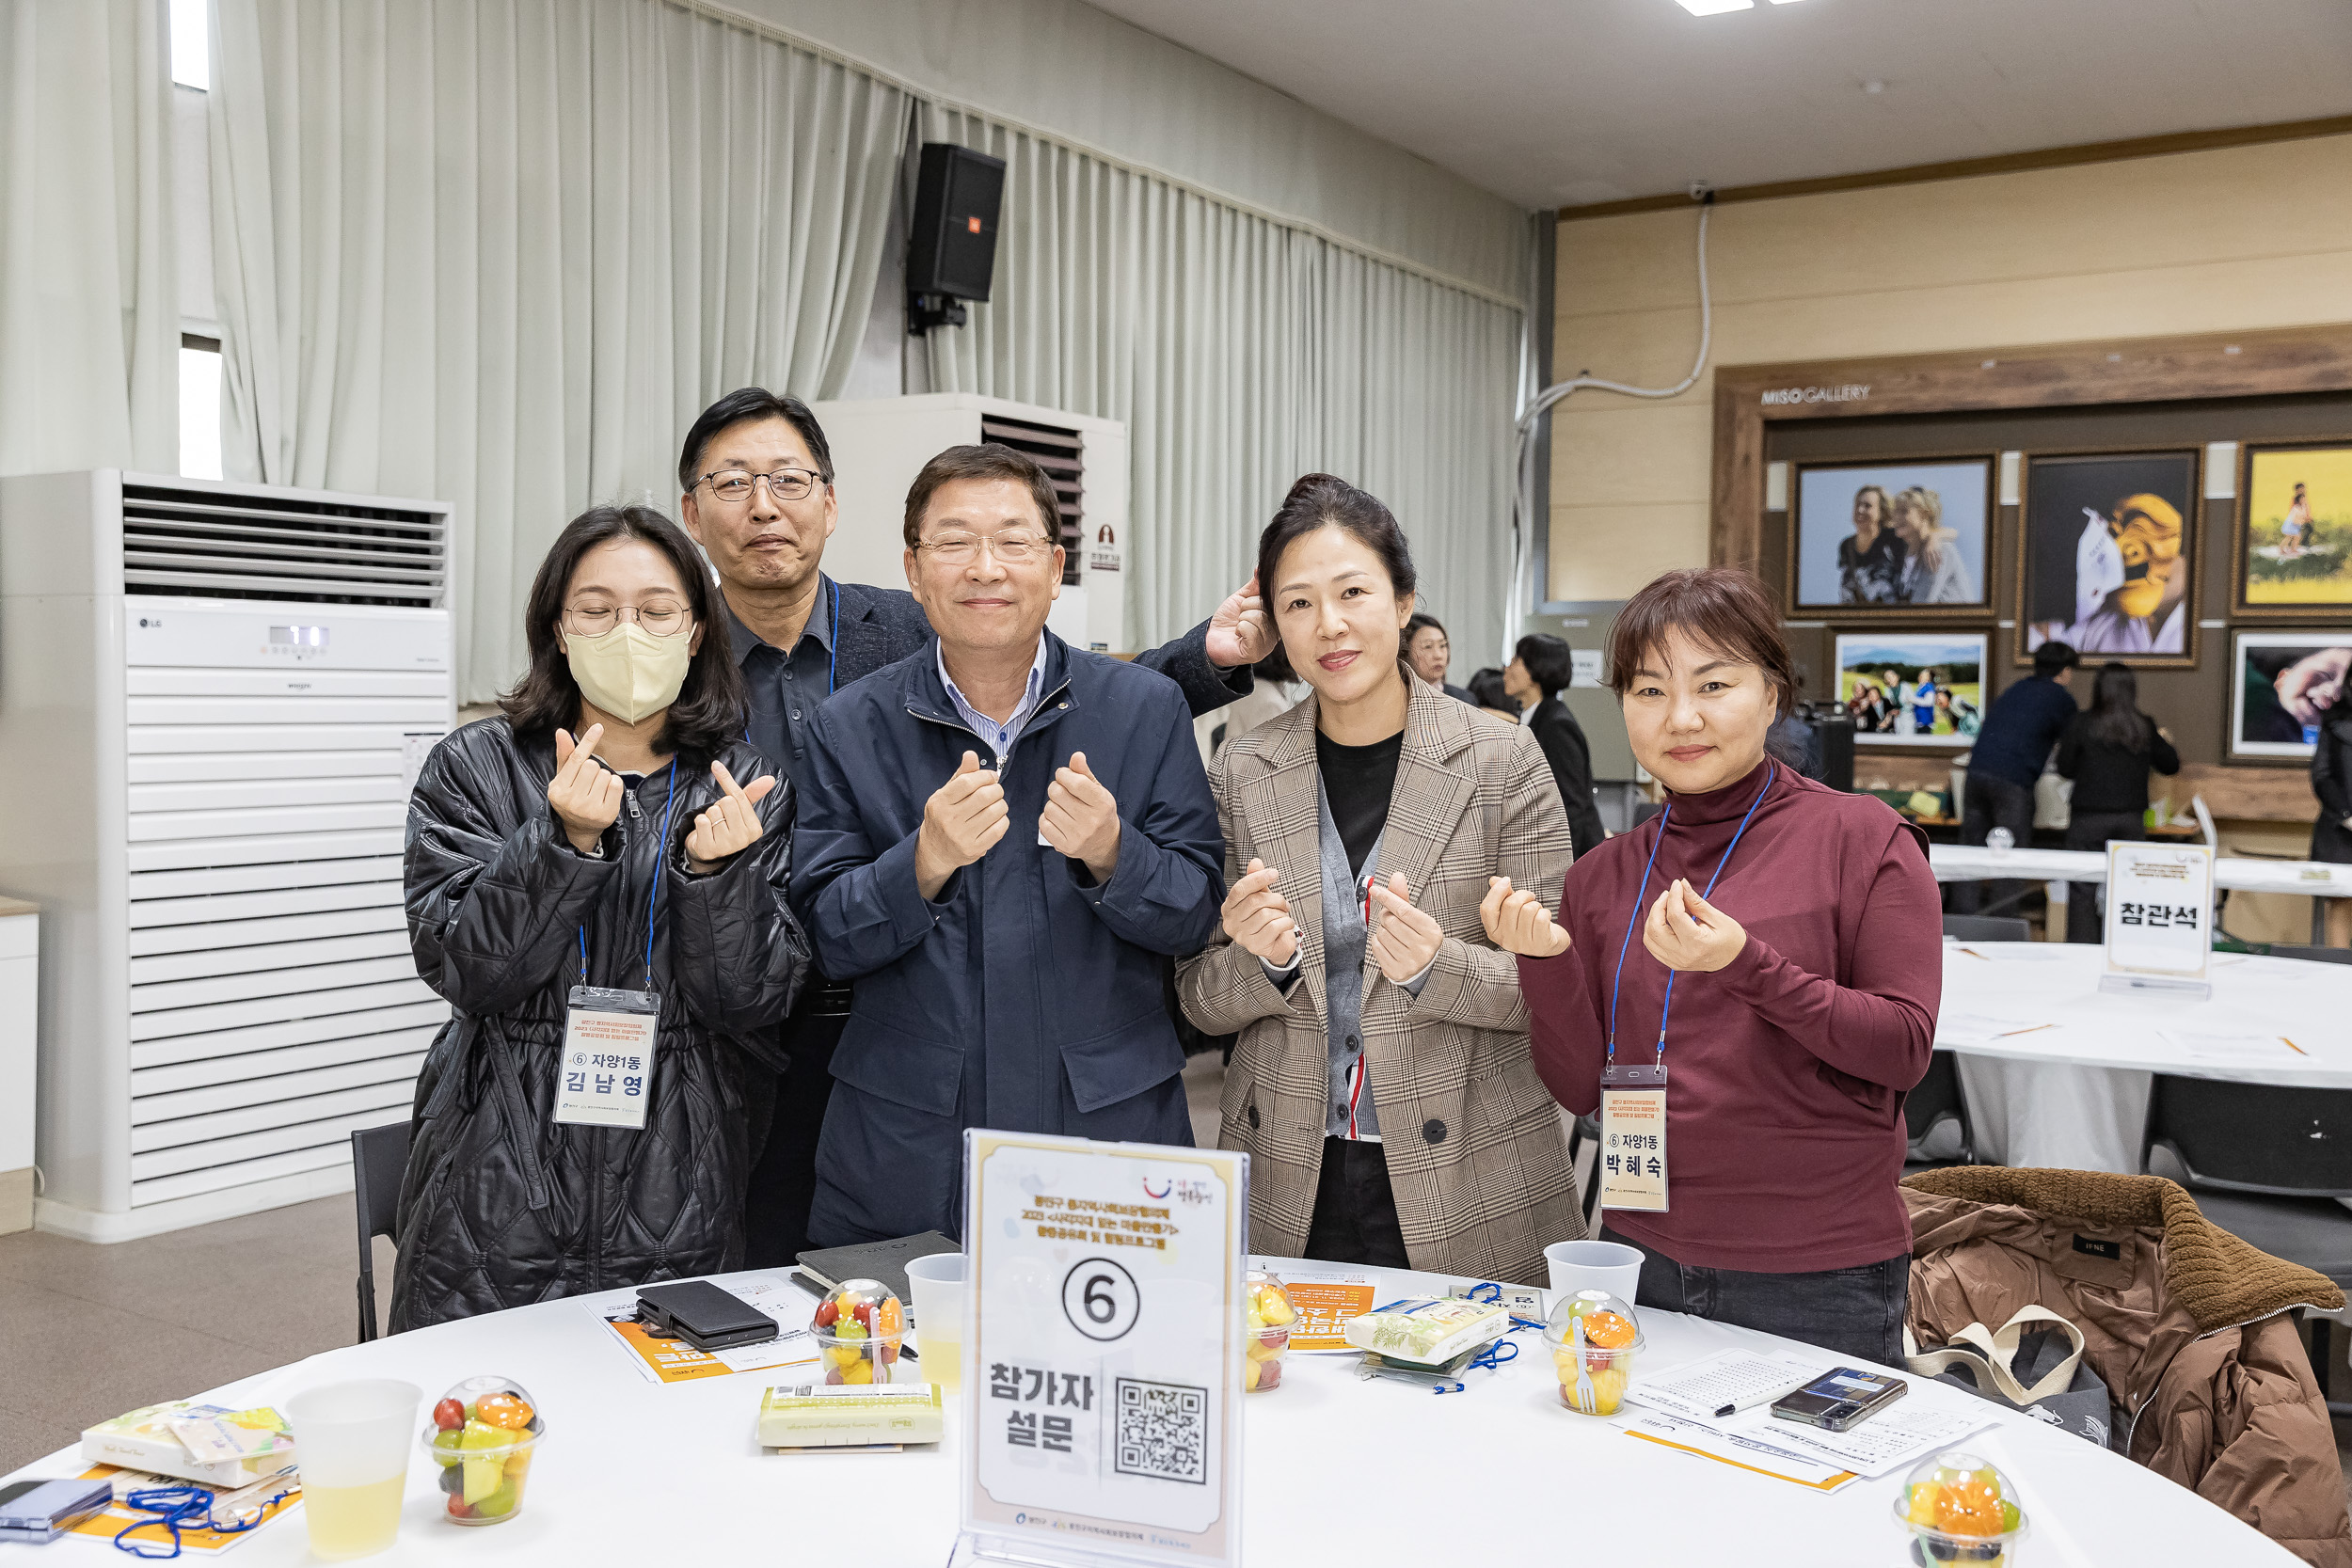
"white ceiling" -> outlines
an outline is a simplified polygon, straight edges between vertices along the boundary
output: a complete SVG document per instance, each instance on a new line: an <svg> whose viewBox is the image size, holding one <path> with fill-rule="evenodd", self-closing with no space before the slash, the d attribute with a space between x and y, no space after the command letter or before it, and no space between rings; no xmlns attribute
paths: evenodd
<svg viewBox="0 0 2352 1568"><path fill-rule="evenodd" d="M1096 6L1230 66L1531 208L1678 192L1698 179L1720 187L1804 179L2172 133L2352 115L2352 0L1804 0L1699 19L1669 0L1091 0Z"/></svg>

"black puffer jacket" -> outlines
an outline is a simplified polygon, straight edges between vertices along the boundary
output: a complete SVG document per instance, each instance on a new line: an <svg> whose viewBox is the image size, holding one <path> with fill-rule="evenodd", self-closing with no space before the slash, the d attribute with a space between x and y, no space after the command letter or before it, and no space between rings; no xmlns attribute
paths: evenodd
<svg viewBox="0 0 2352 1568"><path fill-rule="evenodd" d="M668 843L660 842L671 775L660 772L637 784L594 859L572 849L546 799L555 762L550 739L519 739L503 718L462 727L434 749L409 802L405 862L406 913L420 975L457 1009L435 1041L418 1084L413 1140L401 1196L390 1326L396 1331L546 1299L738 1267L743 1191L776 1068L771 1040L809 969L808 942L786 905L793 805L786 780L758 803L764 836L710 876L690 875L682 847L696 815L721 794L707 767L679 759ZM580 982L584 927L589 985L634 990L644 988L648 907L660 877L651 971L662 1005L651 1100L643 1131L557 1124L551 1120L570 987ZM769 769L748 747L732 746L721 759L739 781Z"/></svg>

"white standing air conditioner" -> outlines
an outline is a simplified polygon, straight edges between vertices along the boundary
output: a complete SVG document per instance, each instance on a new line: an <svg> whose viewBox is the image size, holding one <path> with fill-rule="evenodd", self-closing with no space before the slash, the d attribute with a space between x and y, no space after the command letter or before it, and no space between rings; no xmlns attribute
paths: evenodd
<svg viewBox="0 0 2352 1568"><path fill-rule="evenodd" d="M890 399L821 403L812 405L832 447L838 508L835 532L825 549L824 570L837 579L904 590L903 526L906 493L926 462L948 446L1000 441L1035 457L1054 479L1060 502L1060 530L1066 555L1063 589L1049 616L1049 627L1075 647L1125 653L1124 538L1128 519L1129 467L1126 427L1122 423L969 394L943 393Z"/></svg>
<svg viewBox="0 0 2352 1568"><path fill-rule="evenodd" d="M35 1223L88 1241L126 1240L348 1189L350 1132L405 1118L422 1053L449 1008L415 975L401 902L405 803L422 756L453 722L446 504L100 471L0 479L0 890L38 900L44 910L38 1160L45 1183Z"/></svg>

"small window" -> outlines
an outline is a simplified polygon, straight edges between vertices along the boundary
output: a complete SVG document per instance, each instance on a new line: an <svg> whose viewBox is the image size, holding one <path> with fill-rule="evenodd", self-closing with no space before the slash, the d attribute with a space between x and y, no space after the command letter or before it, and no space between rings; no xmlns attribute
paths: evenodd
<svg viewBox="0 0 2352 1568"><path fill-rule="evenodd" d="M179 359L180 475L189 478L218 480L224 478L221 424L222 356L218 341L183 334Z"/></svg>
<svg viewBox="0 0 2352 1568"><path fill-rule="evenodd" d="M172 72L174 83L201 90L210 90L209 27L211 0L170 0L170 41Z"/></svg>

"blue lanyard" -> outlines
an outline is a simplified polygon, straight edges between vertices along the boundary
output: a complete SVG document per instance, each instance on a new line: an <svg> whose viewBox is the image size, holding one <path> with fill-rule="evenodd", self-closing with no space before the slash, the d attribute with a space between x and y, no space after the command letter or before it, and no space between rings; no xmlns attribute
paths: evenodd
<svg viewBox="0 0 2352 1568"><path fill-rule="evenodd" d="M675 791L676 761L675 757L665 770L669 776L660 838L658 845L655 870L648 900L647 933L644 953L645 987L651 990L653 976L651 962L654 943L655 917L660 889L666 868L666 851L675 805ZM578 929L582 986L588 984L588 958L583 923Z"/></svg>
<svg viewBox="0 0 2352 1568"><path fill-rule="evenodd" d="M840 595L838 582L826 579L831 590L832 619L830 624L831 635L828 645L828 698L837 690L837 669ZM742 736L747 745L752 742L747 718Z"/></svg>
<svg viewBox="0 0 2352 1568"><path fill-rule="evenodd" d="M1613 984L1608 1043L1608 1060L1613 1064L1616 1048L1616 1024L1623 967L1633 929L1642 917L1656 856L1664 837L1671 813L1671 802L1659 817L1659 827L1621 945ZM1743 816L1700 897L1709 898L1734 849L1775 778L1776 762L1769 768L1766 783ZM1663 998L1658 1041L1658 1059L1662 1063L1667 1023L1676 972L1670 970Z"/></svg>

